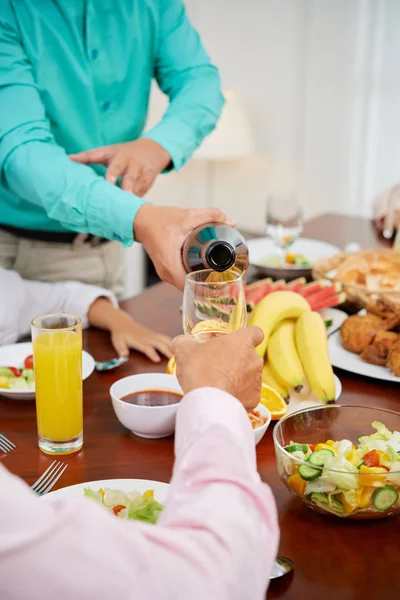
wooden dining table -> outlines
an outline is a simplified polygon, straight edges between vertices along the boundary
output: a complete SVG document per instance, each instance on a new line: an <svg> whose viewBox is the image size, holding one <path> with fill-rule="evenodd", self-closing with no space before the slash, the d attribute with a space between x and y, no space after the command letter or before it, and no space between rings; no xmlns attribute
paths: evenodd
<svg viewBox="0 0 400 600"><path fill-rule="evenodd" d="M268 599L303 600L396 600L400 598L400 517L371 521L354 521L321 515L309 509L289 492L278 477L271 426L257 448L257 464L262 480L272 488L278 508L281 535L279 553L290 558L296 566L293 573L271 583L268 593ZM166 361L155 365L141 355L133 352L128 363L109 373L94 372L84 383L84 447L79 453L62 458L69 466L56 487L62 487L98 479L135 478L170 482L174 461L174 439L147 440L134 436L119 423L114 413L109 394L110 385L121 377L137 373L165 371ZM37 444L35 405L33 401L15 401L0 397L0 430L17 445L16 449L4 458L3 464L31 485L54 459L39 452ZM174 336L182 331L180 307L181 293L166 284L158 284L136 297L124 302L123 307L138 320L159 331ZM333 214L318 217L305 224L304 236L329 242L341 248L350 242L358 242L365 248L385 244L370 221ZM344 391L338 402L352 405L384 407L400 411L400 385L368 378L337 370ZM105 360L114 356L108 333L90 329L84 333L84 348L98 360Z"/></svg>

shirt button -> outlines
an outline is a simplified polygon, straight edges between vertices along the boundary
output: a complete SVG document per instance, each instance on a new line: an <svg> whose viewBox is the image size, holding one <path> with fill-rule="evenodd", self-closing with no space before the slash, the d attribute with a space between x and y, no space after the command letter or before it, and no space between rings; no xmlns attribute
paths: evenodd
<svg viewBox="0 0 400 600"><path fill-rule="evenodd" d="M107 101L105 103L104 101L102 108L104 112L108 111L110 107L110 103Z"/></svg>
<svg viewBox="0 0 400 600"><path fill-rule="evenodd" d="M97 59L98 55L98 51L97 49L93 49L91 53L91 57L93 60Z"/></svg>

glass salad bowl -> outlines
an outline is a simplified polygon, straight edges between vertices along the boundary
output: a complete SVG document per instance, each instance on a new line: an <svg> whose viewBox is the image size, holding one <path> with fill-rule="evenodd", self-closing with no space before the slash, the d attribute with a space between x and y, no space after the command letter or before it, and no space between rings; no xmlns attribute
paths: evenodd
<svg viewBox="0 0 400 600"><path fill-rule="evenodd" d="M372 519L388 517L400 513L400 413L379 408L343 405L333 405L301 410L282 418L275 427L273 434L278 470L282 480L291 492L311 508L322 513L348 519Z"/></svg>

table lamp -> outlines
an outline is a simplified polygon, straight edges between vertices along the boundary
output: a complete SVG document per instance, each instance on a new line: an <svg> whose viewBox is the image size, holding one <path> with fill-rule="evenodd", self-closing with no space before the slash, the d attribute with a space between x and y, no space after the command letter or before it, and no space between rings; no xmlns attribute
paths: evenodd
<svg viewBox="0 0 400 600"><path fill-rule="evenodd" d="M255 151L255 144L246 114L237 93L233 91L224 91L225 103L221 116L214 131L205 139L203 143L195 153L193 158L197 160L203 160L208 162L207 175L207 189L208 203L212 203L213 172L213 163L217 161L228 161L242 159L253 155Z"/></svg>

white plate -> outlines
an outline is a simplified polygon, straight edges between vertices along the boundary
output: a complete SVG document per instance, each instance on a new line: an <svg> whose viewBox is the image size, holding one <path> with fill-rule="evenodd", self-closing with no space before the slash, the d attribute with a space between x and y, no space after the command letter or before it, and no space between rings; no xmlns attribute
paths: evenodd
<svg viewBox="0 0 400 600"><path fill-rule="evenodd" d="M26 357L33 354L32 343L28 342L29 343L19 343L0 347L0 365L21 368ZM26 390L22 390L0 389L0 394L7 397L17 400L23 400L32 399L35 397L35 393L34 389ZM82 374L83 380L89 377L95 368L95 362L92 356L84 350L82 353Z"/></svg>
<svg viewBox="0 0 400 600"><path fill-rule="evenodd" d="M331 362L334 367L342 369L346 371L372 378L400 383L400 378L393 375L388 368L367 363L361 359L359 355L350 352L343 348L340 337L340 331L338 331L331 335L328 343Z"/></svg>
<svg viewBox="0 0 400 600"><path fill-rule="evenodd" d="M325 403L316 396L309 390L305 389L300 393L298 395L294 392L291 393L288 410L286 414L289 414L300 410L317 406L325 405ZM342 391L342 385L340 379L335 375L334 375L336 390L336 400L338 400L341 395Z"/></svg>
<svg viewBox="0 0 400 600"><path fill-rule="evenodd" d="M328 334L335 331L339 329L348 316L345 312L339 309L333 308L328 308L321 311L321 316L325 319L330 319L334 322L332 324L328 329Z"/></svg>
<svg viewBox="0 0 400 600"><path fill-rule="evenodd" d="M248 242L250 264L256 267L265 275L276 278L289 279L304 276L309 276L313 266L296 266L283 268L263 264L264 260L275 254L275 246L274 241L269 237L250 239ZM296 254L301 254L312 263L340 252L340 249L335 246L322 241L304 238L299 238L289 247L288 252Z"/></svg>
<svg viewBox="0 0 400 600"><path fill-rule="evenodd" d="M169 484L155 481L138 479L111 479L109 480L103 480L87 482L59 489L43 496L42 499L50 501L68 498L79 498L84 497L83 489L88 487L96 491L101 488L106 488L124 491L125 493L137 491L141 493L149 489L154 490L154 496L156 500L162 504L165 504L168 492Z"/></svg>

